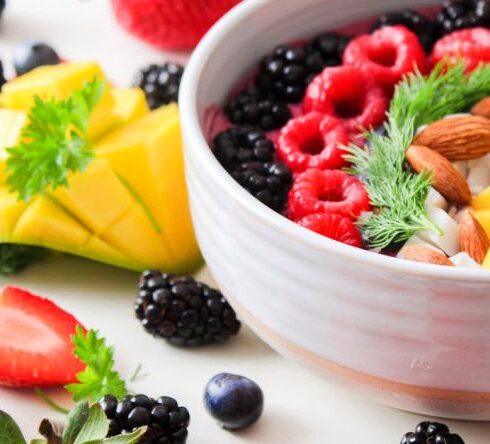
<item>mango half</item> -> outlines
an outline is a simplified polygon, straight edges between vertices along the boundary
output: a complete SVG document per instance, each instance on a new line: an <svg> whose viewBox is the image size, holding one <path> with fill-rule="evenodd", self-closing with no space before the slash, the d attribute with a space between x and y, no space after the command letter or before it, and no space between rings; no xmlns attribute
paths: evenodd
<svg viewBox="0 0 490 444"><path fill-rule="evenodd" d="M5 165L7 154L4 148L17 143L35 93L45 97L64 98L96 75L103 76L102 70L94 63L78 63L39 68L4 85L0 99L0 150L0 243L17 243L44 247L133 270L157 269L169 272L184 273L193 271L203 263L192 227L185 182L178 107L174 104L149 112L143 92L139 89L118 89L109 86L91 118L89 134L93 141L95 158L84 172L70 175L69 185L35 197L28 202L21 202L7 188Z"/></svg>

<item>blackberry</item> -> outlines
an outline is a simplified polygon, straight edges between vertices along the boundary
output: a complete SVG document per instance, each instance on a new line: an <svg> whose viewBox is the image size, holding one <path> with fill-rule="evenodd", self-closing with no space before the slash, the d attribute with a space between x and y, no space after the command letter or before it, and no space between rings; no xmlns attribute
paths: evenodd
<svg viewBox="0 0 490 444"><path fill-rule="evenodd" d="M436 22L442 35L448 34L454 31L466 28L477 27L490 27L490 0L444 0L442 8L436 18Z"/></svg>
<svg viewBox="0 0 490 444"><path fill-rule="evenodd" d="M232 177L244 188L251 194L263 203L275 211L282 212L286 203L288 194L292 184L292 174L289 168L285 165L279 162L270 162L264 163L262 162L252 161L241 164L239 169L232 172Z"/></svg>
<svg viewBox="0 0 490 444"><path fill-rule="evenodd" d="M225 108L225 112L232 123L239 125L255 125L266 131L279 128L286 124L292 116L287 104L282 101L275 101L271 99L263 97L253 86L229 102Z"/></svg>
<svg viewBox="0 0 490 444"><path fill-rule="evenodd" d="M144 68L138 72L134 81L134 85L141 88L144 91L149 108L153 110L163 105L178 101L178 96L180 84L184 69L182 66L172 63L165 63L160 65L152 64Z"/></svg>
<svg viewBox="0 0 490 444"><path fill-rule="evenodd" d="M218 134L213 140L214 154L218 160L229 173L238 168L241 163L250 161L271 162L274 157L274 144L267 138L263 132L253 127L248 126L244 127L232 127Z"/></svg>
<svg viewBox="0 0 490 444"><path fill-rule="evenodd" d="M184 444L187 438L190 419L189 412L185 407L179 406L175 399L165 396L155 399L142 394L124 396L119 402L113 395L106 395L99 402L109 421L109 437L130 432L139 427L144 426L148 427L147 431L137 443L141 444Z"/></svg>
<svg viewBox="0 0 490 444"><path fill-rule="evenodd" d="M459 435L450 433L449 429L446 424L435 422L421 422L416 427L415 432L406 433L401 440L401 444L464 444L464 442Z"/></svg>
<svg viewBox="0 0 490 444"><path fill-rule="evenodd" d="M205 345L212 343L222 343L238 333L241 326L234 311L220 292L196 281L191 276L176 276L172 274L163 274L157 271L145 271L140 278L139 292L135 305L135 314L147 331L155 336L162 337L170 344L181 347Z"/></svg>
<svg viewBox="0 0 490 444"><path fill-rule="evenodd" d="M414 32L419 38L421 44L426 52L430 52L438 36L435 23L431 21L428 17L416 11L409 9L396 12L392 12L381 15L371 28L372 31L387 26L402 25Z"/></svg>

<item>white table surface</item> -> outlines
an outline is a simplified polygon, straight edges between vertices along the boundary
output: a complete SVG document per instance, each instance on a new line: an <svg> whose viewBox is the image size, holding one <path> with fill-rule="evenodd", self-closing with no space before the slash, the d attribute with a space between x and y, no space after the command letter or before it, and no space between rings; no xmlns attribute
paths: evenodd
<svg viewBox="0 0 490 444"><path fill-rule="evenodd" d="M77 317L85 326L99 329L116 350L117 369L128 379L138 364L142 363L146 378L130 385L133 390L155 396L172 395L191 411L190 444L285 443L318 444L398 444L403 433L413 428L422 417L379 406L335 387L306 370L280 357L245 327L238 337L223 346L188 351L173 348L145 333L133 316L132 307L138 278L136 274L74 258L65 257L37 266L4 282L25 287L50 298ZM137 68L147 63L158 62L167 58L182 60L184 55L165 55L127 36L113 21L108 0L10 0L0 31L0 55L10 73L9 60L12 46L24 40L40 39L51 43L64 58L74 60L94 59L100 62L110 78L120 85L128 85ZM202 393L207 380L215 374L224 371L235 372L252 378L260 384L265 394L265 412L259 423L248 430L234 434L221 430L206 413L202 404ZM27 437L34 438L41 417L59 417L29 390L0 389L0 408L15 417ZM463 436L468 444L487 444L490 440L490 424L448 421L449 425ZM61 389L52 389L47 392L65 406L70 406L69 396ZM208 282L213 282L204 269L199 275Z"/></svg>

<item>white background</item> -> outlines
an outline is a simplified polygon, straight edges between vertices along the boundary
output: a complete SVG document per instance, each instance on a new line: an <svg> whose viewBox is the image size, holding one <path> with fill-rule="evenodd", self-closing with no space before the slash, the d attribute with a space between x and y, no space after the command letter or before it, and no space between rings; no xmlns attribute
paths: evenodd
<svg viewBox="0 0 490 444"><path fill-rule="evenodd" d="M133 317L132 304L136 291L138 275L74 258L64 258L34 267L21 275L7 279L8 283L23 286L51 298L73 314L88 327L98 328L116 349L117 368L127 379L141 362L146 378L129 386L133 390L154 396L172 395L191 411L190 444L264 443L271 444L295 443L308 444L398 444L403 433L412 429L422 418L376 405L333 387L327 382L279 356L245 328L238 337L224 346L193 350L181 350L170 347L146 334ZM10 0L0 31L0 55L10 72L9 64L12 46L24 40L40 39L50 43L68 60L96 59L115 83L127 86L138 67L150 62L160 62L167 57L181 61L185 55L164 55L127 36L113 21L108 0ZM243 374L256 380L265 392L265 412L260 422L249 430L234 434L221 430L206 413L202 404L202 393L207 380L222 370ZM37 425L44 416L58 417L29 390L0 389L0 409L7 411L18 421L27 438L35 438ZM464 437L467 444L488 444L490 440L490 424L448 421L449 425ZM66 406L70 405L69 396L61 389L48 390L50 395ZM203 271L204 279L211 279Z"/></svg>

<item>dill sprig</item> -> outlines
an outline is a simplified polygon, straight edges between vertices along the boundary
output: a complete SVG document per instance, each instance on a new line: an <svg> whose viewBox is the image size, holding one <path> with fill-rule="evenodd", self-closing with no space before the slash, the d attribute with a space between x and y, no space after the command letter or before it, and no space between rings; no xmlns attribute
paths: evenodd
<svg viewBox="0 0 490 444"><path fill-rule="evenodd" d="M469 75L465 75L465 63L461 61L452 66L440 62L426 78L418 70L408 75L396 88L387 116L384 135L373 130L366 133L367 149L352 145L345 148L348 153L346 157L352 164L350 172L363 178L372 204L376 210L359 218L359 225L370 247L382 249L394 243L405 241L419 231L429 229L440 230L430 219L424 207L432 177L424 173L416 174L404 167L406 151L413 139L418 127L438 120L449 114L467 111L474 103L490 95L490 65L482 64Z"/></svg>

